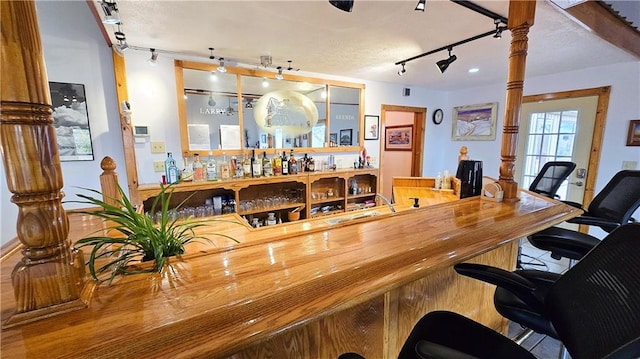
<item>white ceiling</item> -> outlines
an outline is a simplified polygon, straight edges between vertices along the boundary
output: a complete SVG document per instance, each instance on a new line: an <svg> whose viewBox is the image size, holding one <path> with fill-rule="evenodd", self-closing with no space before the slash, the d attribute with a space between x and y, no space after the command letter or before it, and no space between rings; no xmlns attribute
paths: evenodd
<svg viewBox="0 0 640 359"><path fill-rule="evenodd" d="M493 20L452 2L443 0L428 0L425 13L413 11L418 0L398 0L390 1L356 0L352 13L342 12L323 0L275 1L143 1L122 0L117 2L128 44L136 47L159 49L161 58L164 51L201 55L203 63L209 61L209 47L215 47L214 56L227 58L227 64L239 63L259 66L261 54L273 56L273 66L287 67L287 60L293 60L293 66L307 72L336 75L359 79L425 87L445 91L506 81L510 33L505 31L501 40L486 37L454 48L453 52L458 58L443 75L435 67L436 61L446 58L447 52L443 51L407 63L405 76L396 75L400 67L393 64L408 58L494 29ZM537 76L614 63L638 61L635 57L602 40L568 18L547 1L538 1L535 25L530 29L526 76ZM508 17L508 0L475 1L475 3L503 16ZM112 26L107 26L107 31L114 42ZM481 70L474 74L467 73L473 66ZM99 4L95 1L98 11L102 15Z"/></svg>

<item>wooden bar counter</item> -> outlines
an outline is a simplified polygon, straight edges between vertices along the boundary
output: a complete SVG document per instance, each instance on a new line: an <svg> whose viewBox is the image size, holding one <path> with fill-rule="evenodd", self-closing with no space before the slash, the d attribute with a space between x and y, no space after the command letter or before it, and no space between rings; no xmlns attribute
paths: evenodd
<svg viewBox="0 0 640 359"><path fill-rule="evenodd" d="M514 267L517 239L580 214L580 210L522 191L518 203L497 203L484 201L477 197L391 213L381 206L374 217L355 217L354 213L342 214L339 221L320 218L256 230L239 224L231 231L243 244L205 249L187 247L189 255L171 260L171 265L161 274L145 274L123 277L110 286L102 285L94 289L88 308L2 331L1 355L8 358L332 358L343 352L354 351L373 359L395 357L414 323L425 313L437 309L449 309L474 318L497 329L504 328L504 322L492 307L493 287L455 274L451 267L455 263L469 260L510 268ZM6 256L2 264L2 318L7 318L15 306L11 285L11 271L20 254ZM72 220L72 234L77 238L96 225L93 219ZM231 224L219 224L218 230L226 231Z"/></svg>

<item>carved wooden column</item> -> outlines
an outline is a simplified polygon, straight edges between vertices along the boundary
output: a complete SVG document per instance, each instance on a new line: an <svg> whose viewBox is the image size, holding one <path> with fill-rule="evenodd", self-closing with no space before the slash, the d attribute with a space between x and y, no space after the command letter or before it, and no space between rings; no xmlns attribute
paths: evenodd
<svg viewBox="0 0 640 359"><path fill-rule="evenodd" d="M85 303L80 298L84 277L84 265L81 252L73 252L68 239L68 219L61 204L63 181L50 102L50 96L35 7L35 3L31 1L1 1L1 76L0 131L2 155L8 188L13 194L11 201L18 206L17 235L23 246L23 258L12 271L12 281L16 302L16 311L2 326L9 327L85 307Z"/></svg>
<svg viewBox="0 0 640 359"><path fill-rule="evenodd" d="M512 38L510 46L509 64L505 105L505 112L501 151L501 163L499 171L499 183L504 191L504 201L517 201L518 184L514 180L514 165L518 143L518 137L525 71L528 41L527 37L529 29L534 24L535 10L535 0L511 0L509 10L508 25Z"/></svg>

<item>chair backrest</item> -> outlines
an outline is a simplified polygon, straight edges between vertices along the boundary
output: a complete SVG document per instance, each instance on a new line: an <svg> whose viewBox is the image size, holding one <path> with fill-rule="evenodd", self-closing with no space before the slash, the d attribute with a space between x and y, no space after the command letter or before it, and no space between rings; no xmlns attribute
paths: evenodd
<svg viewBox="0 0 640 359"><path fill-rule="evenodd" d="M628 223L631 217L640 205L640 170L622 170L615 175L606 185L593 199L589 205L588 210L589 215L614 221L620 224ZM608 233L616 227L612 226L602 228Z"/></svg>
<svg viewBox="0 0 640 359"><path fill-rule="evenodd" d="M540 171L529 187L530 191L552 198L554 198L559 188L563 182L571 173L575 169L576 165L575 163L567 161L550 161L545 163Z"/></svg>
<svg viewBox="0 0 640 359"><path fill-rule="evenodd" d="M640 256L637 251L640 246L640 224L628 224L619 227L613 231L579 262L562 276L551 288L545 298L545 308L561 340L573 358L640 358Z"/></svg>

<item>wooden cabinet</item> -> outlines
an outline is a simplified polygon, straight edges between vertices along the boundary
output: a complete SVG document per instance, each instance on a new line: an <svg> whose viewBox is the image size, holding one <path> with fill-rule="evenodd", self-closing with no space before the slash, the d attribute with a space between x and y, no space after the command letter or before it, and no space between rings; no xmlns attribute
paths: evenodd
<svg viewBox="0 0 640 359"><path fill-rule="evenodd" d="M283 222L288 222L288 213L297 208L300 213L299 219L311 218L374 206L378 183L378 169L368 168L320 172L300 173L296 175L278 176L207 182L186 182L175 185L170 207L174 208L182 203L181 208L195 208L206 206L217 198L228 205L224 207L243 216L251 223L255 217L263 224L270 213L274 213L275 218ZM145 212L151 211L152 204L159 190L159 185L141 185L138 190Z"/></svg>

